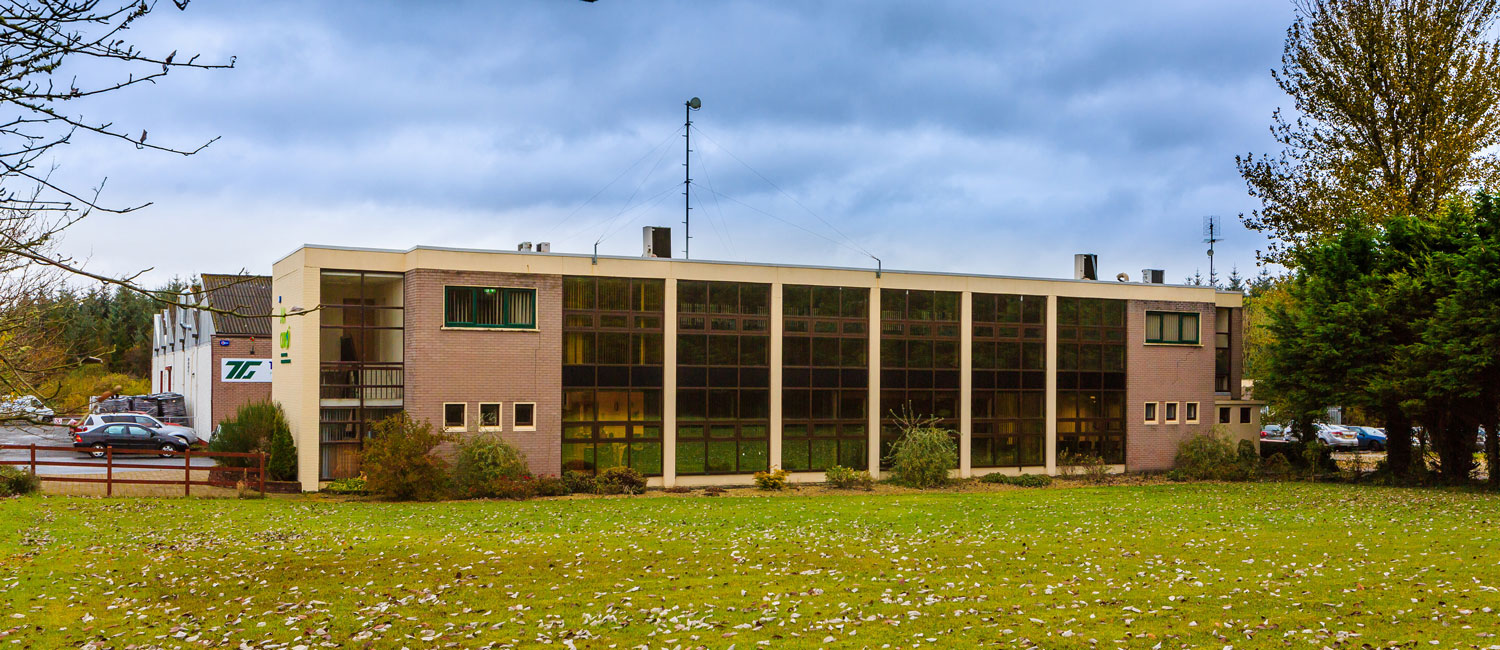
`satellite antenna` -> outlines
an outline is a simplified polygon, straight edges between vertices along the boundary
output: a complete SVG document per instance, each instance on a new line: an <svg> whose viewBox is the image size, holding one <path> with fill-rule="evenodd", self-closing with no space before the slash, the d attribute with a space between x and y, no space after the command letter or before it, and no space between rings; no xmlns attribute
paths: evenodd
<svg viewBox="0 0 1500 650"><path fill-rule="evenodd" d="M1210 267L1209 282L1210 286L1217 286L1216 274L1214 268L1214 247L1215 243L1222 240L1222 228L1220 217L1216 215L1203 216L1203 229L1204 237L1203 242L1209 245L1207 252Z"/></svg>
<svg viewBox="0 0 1500 650"><path fill-rule="evenodd" d="M691 178L690 171L690 137L692 125L691 118L691 112L700 109L702 104L698 97L693 97L685 103L685 113L686 117L684 130L685 146L684 216L684 240L685 244L684 259L690 258L690 212L691 208L690 201Z"/></svg>

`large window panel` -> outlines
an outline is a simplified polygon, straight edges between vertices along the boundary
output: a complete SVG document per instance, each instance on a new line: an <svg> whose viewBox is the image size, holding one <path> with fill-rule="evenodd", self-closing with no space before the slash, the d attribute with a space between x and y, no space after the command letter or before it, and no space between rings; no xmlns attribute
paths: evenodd
<svg viewBox="0 0 1500 650"><path fill-rule="evenodd" d="M1125 301L1058 297L1058 358L1057 381L1058 411L1058 453L1096 455L1111 463L1123 463L1125 459ZM1166 321L1158 320L1158 327Z"/></svg>
<svg viewBox="0 0 1500 650"><path fill-rule="evenodd" d="M868 289L824 286L789 285L783 286L783 328L782 450L781 467L790 471L822 471L837 464L854 469L868 469Z"/></svg>
<svg viewBox="0 0 1500 650"><path fill-rule="evenodd" d="M750 473L769 469L769 325L770 285L726 282L682 281L678 282L678 310L677 473L681 475Z"/></svg>
<svg viewBox="0 0 1500 650"><path fill-rule="evenodd" d="M1046 296L972 293L973 317L971 467L1015 467L1044 465L1045 439L1045 333Z"/></svg>
<svg viewBox="0 0 1500 650"><path fill-rule="evenodd" d="M615 466L629 466L648 476L662 474L663 372L664 331L662 327L664 281L655 279L574 277L564 277L562 461L564 471L593 472Z"/></svg>
<svg viewBox="0 0 1500 650"><path fill-rule="evenodd" d="M884 465L894 443L901 434L895 418L906 412L919 417L938 419L936 426L956 431L959 427L960 367L958 352L960 341L960 293L922 290L881 289L881 331L880 454Z"/></svg>

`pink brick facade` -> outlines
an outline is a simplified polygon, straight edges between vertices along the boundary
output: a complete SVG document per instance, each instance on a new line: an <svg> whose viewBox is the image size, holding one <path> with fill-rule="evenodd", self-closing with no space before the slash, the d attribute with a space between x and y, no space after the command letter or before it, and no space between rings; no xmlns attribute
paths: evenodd
<svg viewBox="0 0 1500 650"><path fill-rule="evenodd" d="M466 435L477 435L479 403L502 402L502 438L526 454L533 474L559 475L561 462L561 276L553 275L450 271L419 269L405 274L404 407L415 419L431 421L435 429L442 429L444 403L466 403L468 419ZM537 291L537 331L493 329L449 329L444 327L444 286L465 286L531 288ZM536 431L516 431L512 425L516 402L535 402ZM446 443L437 453L451 460L455 446Z"/></svg>
<svg viewBox="0 0 1500 650"><path fill-rule="evenodd" d="M211 430L224 420L233 417L240 407L249 403L271 400L272 383L222 382L220 370L222 359L270 358L273 345L271 341L265 338L233 337L215 337L212 343L212 365L207 371L212 373L212 393L209 430ZM229 346L222 345L220 341L229 341Z"/></svg>
<svg viewBox="0 0 1500 650"><path fill-rule="evenodd" d="M1211 430L1215 416L1214 374L1215 370L1213 333L1216 311L1212 303L1147 301L1130 300L1127 309L1127 341L1126 463L1127 471L1155 471L1171 469L1178 445L1183 440ZM1158 345L1145 343L1146 311L1193 312L1200 314L1200 345ZM1177 424L1146 424L1146 402L1177 402L1179 411ZM1187 402L1198 402L1198 424L1187 424L1184 419ZM1164 419L1164 408L1158 406L1158 422ZM1238 382L1238 374L1232 374L1232 383Z"/></svg>

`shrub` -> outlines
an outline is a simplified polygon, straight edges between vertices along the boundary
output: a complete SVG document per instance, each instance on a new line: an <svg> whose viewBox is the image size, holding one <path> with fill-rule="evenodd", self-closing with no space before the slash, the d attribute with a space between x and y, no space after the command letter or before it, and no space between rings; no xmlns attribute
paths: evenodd
<svg viewBox="0 0 1500 650"><path fill-rule="evenodd" d="M1063 449L1058 452L1056 462L1059 475L1065 478L1071 478L1076 475L1080 465L1081 455L1070 449Z"/></svg>
<svg viewBox="0 0 1500 650"><path fill-rule="evenodd" d="M1266 472L1271 475L1279 478L1283 478L1289 475L1292 470L1292 466L1290 462L1284 454L1277 452L1265 460L1264 465Z"/></svg>
<svg viewBox="0 0 1500 650"><path fill-rule="evenodd" d="M1331 456L1331 451L1329 447L1320 441L1314 441L1304 445L1301 451L1302 459L1309 476L1315 475L1320 471L1334 465Z"/></svg>
<svg viewBox="0 0 1500 650"><path fill-rule="evenodd" d="M455 458L454 483L456 495L462 498L483 498L488 497L507 498L495 493L496 489L513 490L510 484L496 484L501 481L515 482L529 477L528 466L524 454L494 434L481 434L460 440Z"/></svg>
<svg viewBox="0 0 1500 650"><path fill-rule="evenodd" d="M836 465L825 471L825 481L831 487L842 489L852 489L873 490L874 480L868 471L859 471Z"/></svg>
<svg viewBox="0 0 1500 650"><path fill-rule="evenodd" d="M561 477L549 476L541 477L536 480L537 495L547 497L566 496L572 493L567 481Z"/></svg>
<svg viewBox="0 0 1500 650"><path fill-rule="evenodd" d="M774 468L768 472L756 472L753 477L756 485L759 489L767 491L781 491L787 489L788 485L788 472L779 468Z"/></svg>
<svg viewBox="0 0 1500 650"><path fill-rule="evenodd" d="M10 466L0 466L0 497L6 497L33 494L40 490L41 482L39 478L27 471Z"/></svg>
<svg viewBox="0 0 1500 650"><path fill-rule="evenodd" d="M219 431L209 441L209 450L216 452L249 453L267 453L267 478L274 480L295 480L297 471L296 450L292 440L288 422L279 403L267 401L244 404L236 412L234 416L221 422ZM216 458L218 465L229 467L258 467L258 459L238 457Z"/></svg>
<svg viewBox="0 0 1500 650"><path fill-rule="evenodd" d="M645 478L638 472L632 468L625 466L615 466L600 471L595 480L597 492L601 494L640 494L644 492L646 484Z"/></svg>
<svg viewBox="0 0 1500 650"><path fill-rule="evenodd" d="M1191 437L1180 443L1175 461L1176 466L1167 476L1173 480L1215 480L1232 481L1247 480L1252 477L1256 464L1253 454L1246 459L1222 431L1213 430L1208 433Z"/></svg>
<svg viewBox="0 0 1500 650"><path fill-rule="evenodd" d="M538 481L529 477L513 478L501 476L494 478L485 484L482 496L488 498L518 500L525 500L538 496L540 488Z"/></svg>
<svg viewBox="0 0 1500 650"><path fill-rule="evenodd" d="M904 433L893 445L890 457L892 480L898 484L916 488L928 488L947 484L949 480L949 470L958 464L958 450L950 431L933 426L936 421L931 419L924 420L907 417L897 418Z"/></svg>
<svg viewBox="0 0 1500 650"><path fill-rule="evenodd" d="M1033 474L1009 475L998 473L992 473L981 476L980 481L986 483L1011 485L1022 487L1047 487L1051 485L1053 478L1044 474Z"/></svg>
<svg viewBox="0 0 1500 650"><path fill-rule="evenodd" d="M363 495L368 493L368 486L366 477L362 474L359 476L334 480L326 487L322 491L335 494L356 495Z"/></svg>
<svg viewBox="0 0 1500 650"><path fill-rule="evenodd" d="M292 481L297 479L297 453L289 429L283 428L274 431L270 440L266 469L268 479L275 481Z"/></svg>
<svg viewBox="0 0 1500 650"><path fill-rule="evenodd" d="M433 432L430 423L413 421L404 411L374 424L372 438L365 442L362 463L369 491L391 499L402 500L433 500L441 498L446 492L448 480L445 462L429 453L446 438Z"/></svg>
<svg viewBox="0 0 1500 650"><path fill-rule="evenodd" d="M590 473L578 471L569 471L564 473L562 480L566 483L569 493L574 494L593 494L598 490L594 476Z"/></svg>
<svg viewBox="0 0 1500 650"><path fill-rule="evenodd" d="M1108 479L1109 467L1101 456L1093 454L1080 454L1075 457L1078 464L1082 469L1085 479L1091 483L1100 484L1105 483Z"/></svg>

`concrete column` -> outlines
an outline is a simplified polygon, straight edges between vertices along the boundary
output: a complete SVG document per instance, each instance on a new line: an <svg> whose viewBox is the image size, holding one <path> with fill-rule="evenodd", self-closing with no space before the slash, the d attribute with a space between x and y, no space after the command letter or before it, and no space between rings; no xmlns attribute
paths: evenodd
<svg viewBox="0 0 1500 650"><path fill-rule="evenodd" d="M783 331L784 312L783 303L783 286L779 281L771 284L770 303L770 330L769 353L770 357L769 434L769 467L774 468L782 467L782 445L783 419L782 415Z"/></svg>
<svg viewBox="0 0 1500 650"><path fill-rule="evenodd" d="M1057 324L1058 300L1057 295L1049 295L1047 299L1046 318L1046 360L1045 393L1046 439L1044 449L1047 475L1055 475L1057 467L1057 406L1058 328Z"/></svg>
<svg viewBox="0 0 1500 650"><path fill-rule="evenodd" d="M881 417L880 402L880 333L881 327L880 316L881 306L879 282L870 289L869 304L869 328L868 332L869 348L869 369L868 408L869 412L868 435L868 464L870 475L878 479L880 475L880 421Z"/></svg>
<svg viewBox="0 0 1500 650"><path fill-rule="evenodd" d="M961 296L960 384L960 462L959 471L962 478L970 478L972 471L972 362L973 312L971 291L962 291Z"/></svg>
<svg viewBox="0 0 1500 650"><path fill-rule="evenodd" d="M678 326L677 307L677 280L669 278L665 280L664 301L663 343L664 347L663 402L663 487L674 487L676 482L676 447L677 347L677 330Z"/></svg>

